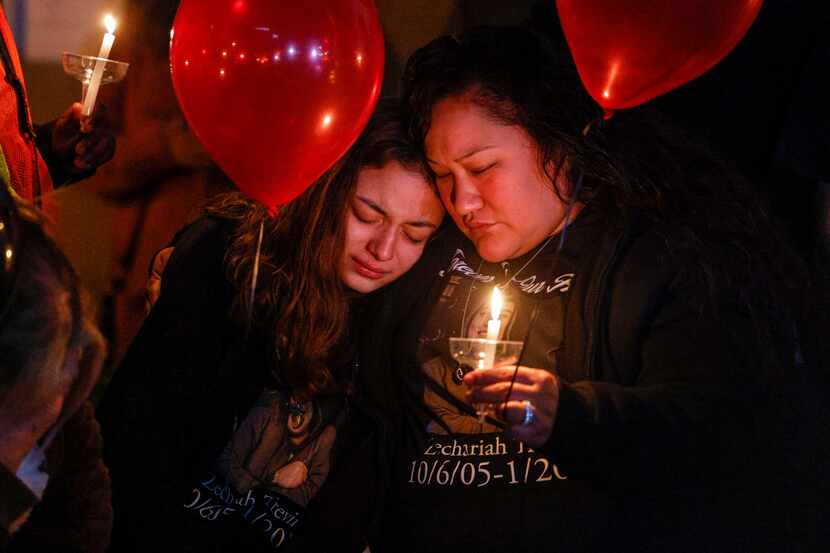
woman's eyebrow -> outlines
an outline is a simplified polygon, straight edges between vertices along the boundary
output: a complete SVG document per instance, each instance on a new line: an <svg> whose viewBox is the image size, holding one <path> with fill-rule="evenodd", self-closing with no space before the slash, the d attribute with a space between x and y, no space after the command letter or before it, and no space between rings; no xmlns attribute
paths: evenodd
<svg viewBox="0 0 830 553"><path fill-rule="evenodd" d="M436 225L428 221L424 220L417 220L415 221L407 222L403 223L407 226L422 228L427 228L436 229L437 227Z"/></svg>
<svg viewBox="0 0 830 553"><path fill-rule="evenodd" d="M379 205L375 202L363 196L357 195L355 197L362 202L375 211L384 216L388 216L388 213ZM436 229L438 226L426 220L416 220L414 221L409 221L402 223L405 225L420 228L427 228Z"/></svg>
<svg viewBox="0 0 830 553"><path fill-rule="evenodd" d="M365 197L356 194L356 198L380 214L388 217L388 214L383 208L373 201Z"/></svg>
<svg viewBox="0 0 830 553"><path fill-rule="evenodd" d="M484 145L482 146L477 146L452 161L458 162L462 161L467 158L471 157L476 154L481 152L496 147L492 145ZM426 162L441 165L441 163L431 159L432 158L426 157Z"/></svg>

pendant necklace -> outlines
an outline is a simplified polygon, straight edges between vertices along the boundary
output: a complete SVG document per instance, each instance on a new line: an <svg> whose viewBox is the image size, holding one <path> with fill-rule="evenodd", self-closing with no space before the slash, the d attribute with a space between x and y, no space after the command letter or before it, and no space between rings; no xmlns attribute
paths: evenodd
<svg viewBox="0 0 830 553"><path fill-rule="evenodd" d="M556 232L547 237L544 242L540 245L529 259L517 270L510 276L504 266L507 262L501 263L505 273L503 283L494 285L498 288L503 291L524 271L549 244L556 235ZM468 289L461 322L461 327L459 336L466 336L467 320L468 309L471 296L473 289L477 286L473 282ZM484 261L480 259L476 273L480 274Z"/></svg>
<svg viewBox="0 0 830 553"><path fill-rule="evenodd" d="M545 241L541 244L529 259L517 270L513 274L510 278L505 268L505 281L500 285L495 285L502 290L506 289L533 261L548 245L556 235L556 232L547 237Z"/></svg>

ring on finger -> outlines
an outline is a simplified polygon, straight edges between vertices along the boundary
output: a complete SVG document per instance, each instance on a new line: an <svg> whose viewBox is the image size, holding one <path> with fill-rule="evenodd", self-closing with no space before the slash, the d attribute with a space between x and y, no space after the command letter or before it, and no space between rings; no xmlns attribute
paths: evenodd
<svg viewBox="0 0 830 553"><path fill-rule="evenodd" d="M520 425L524 427L532 425L535 420L535 409L532 403L528 400L523 400L524 412L524 416L520 424Z"/></svg>

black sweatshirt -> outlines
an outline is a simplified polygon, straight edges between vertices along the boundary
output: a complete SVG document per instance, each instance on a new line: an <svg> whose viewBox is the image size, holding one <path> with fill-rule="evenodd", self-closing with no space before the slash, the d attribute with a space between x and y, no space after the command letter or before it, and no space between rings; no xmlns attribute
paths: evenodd
<svg viewBox="0 0 830 553"><path fill-rule="evenodd" d="M217 218L204 218L179 234L162 282L162 292L115 375L98 412L104 434L105 458L112 472L114 513L113 551L343 551L362 551L379 499L379 424L373 414L366 411L357 397L350 397L346 408L343 397L324 398L308 406L273 387L267 342L254 331L246 343L244 331L228 315L235 290L224 276L223 257L233 224Z"/></svg>
<svg viewBox="0 0 830 553"><path fill-rule="evenodd" d="M384 354L391 365L386 374L403 375L396 388L400 402L392 491L382 536L373 546L372 551L734 551L787 550L782 541L785 530L781 438L770 421L775 419L774 390L763 362L766 348L792 352L791 343L759 344L750 315L736 303L734 290L721 289L714 300L687 275L694 263L670 252L665 230L632 217L600 217L588 208L570 230L560 260L545 274L529 267L510 286L545 281L550 298L544 302L528 350L540 353L528 365L556 371L564 383L552 436L540 451L530 451L522 444L509 442L493 428L449 424L454 434L446 435L423 409L423 399L446 423L453 390L451 370L440 373L441 347L424 356L425 345L472 332L469 322L457 327L459 309L475 311L476 280L488 286L487 276L499 273L497 267L479 266L473 246L452 229L438 240L427 259L397 287L386 308L384 326L397 334L397 340ZM569 288L558 303L554 297L565 274ZM522 330L501 338L523 339ZM435 318L456 321L436 326ZM521 268L519 259L508 270Z"/></svg>

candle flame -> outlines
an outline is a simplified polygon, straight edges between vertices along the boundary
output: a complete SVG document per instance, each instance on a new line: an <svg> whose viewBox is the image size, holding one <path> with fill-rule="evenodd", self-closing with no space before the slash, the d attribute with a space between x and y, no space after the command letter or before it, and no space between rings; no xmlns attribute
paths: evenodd
<svg viewBox="0 0 830 553"><path fill-rule="evenodd" d="M503 298L498 286L494 287L491 302L491 320L499 320L503 304Z"/></svg>
<svg viewBox="0 0 830 553"><path fill-rule="evenodd" d="M104 19L104 24L109 34L114 34L117 26L117 22L115 18L111 14L107 14Z"/></svg>

